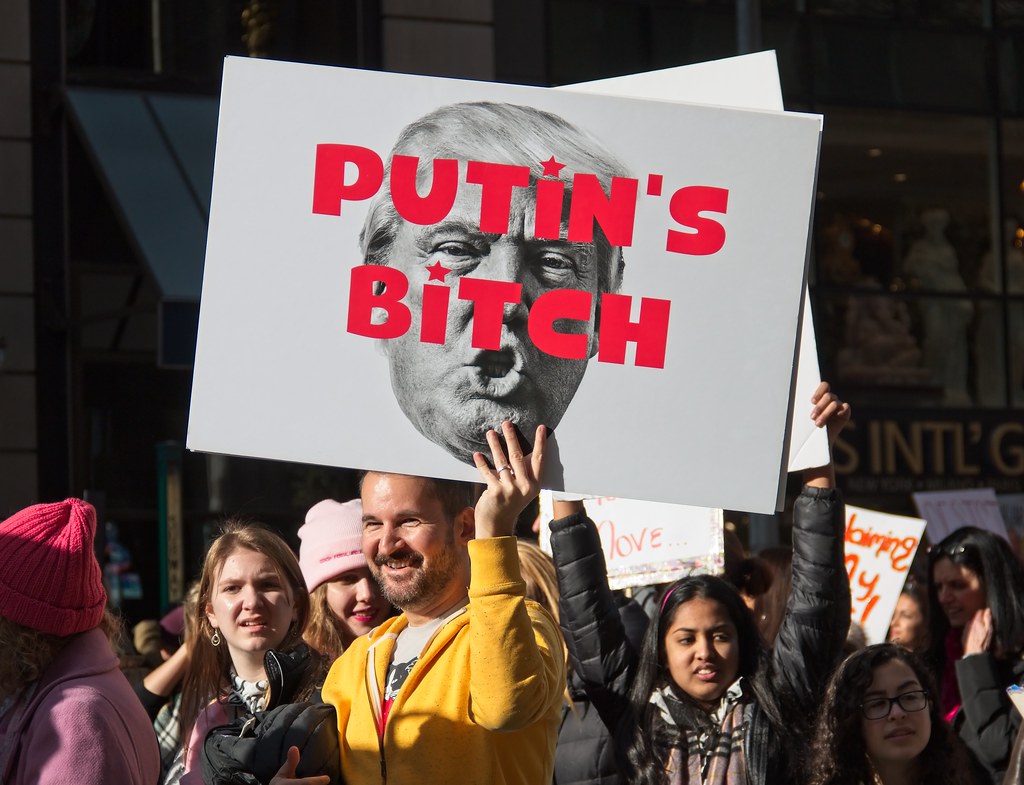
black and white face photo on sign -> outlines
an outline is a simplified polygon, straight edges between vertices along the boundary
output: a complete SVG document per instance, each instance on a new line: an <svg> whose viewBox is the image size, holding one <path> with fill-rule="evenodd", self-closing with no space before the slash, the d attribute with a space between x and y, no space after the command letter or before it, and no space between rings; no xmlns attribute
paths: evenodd
<svg viewBox="0 0 1024 785"><path fill-rule="evenodd" d="M625 165L592 136L557 115L531 107L503 103L475 102L443 106L404 127L389 156L382 189L371 205L360 239L364 264L390 266L403 272L410 285L404 301L412 313L411 328L399 337L383 339L393 394L410 423L423 435L461 461L471 464L474 451L490 454L483 434L508 419L529 443L538 425L556 428L570 404L597 349L601 294L620 290L624 265L622 249L611 246L598 225L592 242L570 242L567 238L574 173L595 174L606 193L613 177L628 177ZM459 161L458 188L451 211L437 224L417 225L402 218L393 205L389 173L395 156L417 157L416 185L421 194L431 190L432 163L440 158ZM582 358L556 356L539 348L531 338L528 319L535 302L544 294L561 288L587 292L591 304L586 318L560 320L556 327L560 333L585 336L587 346ZM482 184L466 181L470 161L529 167L529 185L510 189L507 233L481 231ZM455 296L463 277L520 284L518 302L502 302L498 346L482 349L474 338L475 302ZM422 341L423 283L436 282L451 288L443 344ZM556 239L537 231L537 182L561 181L564 191Z"/></svg>
<svg viewBox="0 0 1024 785"><path fill-rule="evenodd" d="M783 465L821 119L815 116L705 106L242 58L226 59L187 442L189 450L473 481L472 453L487 450L484 433L508 419L531 441L539 424L553 429L544 485L556 490L743 510L775 510Z"/></svg>

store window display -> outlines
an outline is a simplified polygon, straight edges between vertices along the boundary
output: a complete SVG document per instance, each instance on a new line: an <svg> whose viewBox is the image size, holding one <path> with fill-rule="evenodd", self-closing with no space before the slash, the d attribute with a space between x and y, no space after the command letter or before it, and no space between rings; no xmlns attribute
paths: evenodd
<svg viewBox="0 0 1024 785"><path fill-rule="evenodd" d="M997 406L1006 404L1004 374L1003 330L1002 307L998 301L982 300L978 302L978 315L974 346L976 362L978 403L988 406ZM1010 358L1010 386L1013 404L1024 404L1024 302L1007 301L1006 306L1009 310L1007 321L1011 349ZM1021 249L1022 239L1017 233L1024 234L1016 220L1004 221L1004 240L1006 271L1006 287L1009 294L1024 294L1024 253ZM1002 271L994 254L988 251L982 259L978 283L980 290L991 293L1000 293L1003 288Z"/></svg>
<svg viewBox="0 0 1024 785"><path fill-rule="evenodd" d="M971 399L968 390L968 331L974 315L974 305L969 299L924 297L919 302L922 326L922 346L924 366L930 371L932 382L942 388L945 403L953 405L968 405ZM921 290L936 292L967 293L967 288L961 275L956 251L945 235L950 218L949 212L941 207L923 211L920 218L924 231L923 236L912 243L904 260L904 273L917 279Z"/></svg>
<svg viewBox="0 0 1024 785"><path fill-rule="evenodd" d="M928 371L920 366L921 351L912 329L911 317L905 302L889 295L877 277L863 273L861 263L854 253L856 245L854 230L847 221L838 220L823 233L824 245L823 262L830 282L867 290L864 294L851 294L844 304L842 345L836 357L839 376L842 380L863 384L885 384L895 386L921 385L928 381Z"/></svg>

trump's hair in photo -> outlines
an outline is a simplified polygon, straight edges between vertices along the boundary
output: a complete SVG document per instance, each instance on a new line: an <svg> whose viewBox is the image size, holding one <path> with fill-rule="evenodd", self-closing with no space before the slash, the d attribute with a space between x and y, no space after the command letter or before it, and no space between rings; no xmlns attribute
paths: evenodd
<svg viewBox="0 0 1024 785"><path fill-rule="evenodd" d="M391 162L396 155L418 156L417 180L419 186L425 186L431 175L433 159L474 160L530 167L530 185L534 185L543 175L543 162L553 156L563 167L557 176L565 185L563 217L568 215L574 173L595 174L605 192L609 194L612 177L628 177L627 167L593 136L559 116L533 107L504 103L470 102L443 106L412 122L402 130L388 158L383 185L371 206L360 236L360 246L365 263L387 265L395 235L402 220L392 204L390 185ZM621 286L624 264L622 252L610 245L600 227L595 226L594 251L600 255L599 286L601 292L617 292Z"/></svg>

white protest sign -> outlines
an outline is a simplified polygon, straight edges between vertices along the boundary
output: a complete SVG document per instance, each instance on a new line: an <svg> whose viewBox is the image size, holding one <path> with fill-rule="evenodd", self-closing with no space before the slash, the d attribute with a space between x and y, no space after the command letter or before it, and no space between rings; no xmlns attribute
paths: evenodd
<svg viewBox="0 0 1024 785"><path fill-rule="evenodd" d="M918 512L928 523L929 543L936 545L955 530L965 526L974 526L991 532L1010 542L994 489L990 488L946 491L918 492L911 494Z"/></svg>
<svg viewBox="0 0 1024 785"><path fill-rule="evenodd" d="M846 509L845 562L851 589L851 620L861 625L869 643L884 643L897 601L922 538L926 523L922 519L888 514L848 505Z"/></svg>
<svg viewBox="0 0 1024 785"><path fill-rule="evenodd" d="M531 437L536 422L555 426L544 485L558 489L771 513L779 495L821 124L818 116L687 105L229 57L225 65L211 216L188 436L189 449L475 480L469 460L485 429L511 417ZM401 136L402 146L391 168L391 148ZM743 320L722 318L726 310L745 313Z"/></svg>
<svg viewBox="0 0 1024 785"><path fill-rule="evenodd" d="M998 494L997 499L1001 516L1003 520L1012 546L1019 558L1024 558L1024 514L1024 494Z"/></svg>
<svg viewBox="0 0 1024 785"><path fill-rule="evenodd" d="M783 100L775 51L770 50L710 61L562 86L554 89L605 95L631 96L637 98L767 110L783 110Z"/></svg>
<svg viewBox="0 0 1024 785"><path fill-rule="evenodd" d="M629 97L781 111L784 107L775 51L767 51L713 61L565 86L556 89ZM820 374L809 294L805 293L798 349L796 381L793 390L793 413L789 437L788 470L794 472L827 464L830 458L826 431L816 427L808 415L809 401L820 383Z"/></svg>
<svg viewBox="0 0 1024 785"><path fill-rule="evenodd" d="M584 501L587 513L597 526L608 570L609 585L614 589L670 582L690 574L704 573L721 574L724 565L723 510L597 496ZM543 490L540 496L541 548L551 554L549 523L553 518L552 493Z"/></svg>
<svg viewBox="0 0 1024 785"><path fill-rule="evenodd" d="M996 498L999 506L1001 517L1005 525L1009 529L1013 529L1020 533L1024 533L1024 494L998 494Z"/></svg>

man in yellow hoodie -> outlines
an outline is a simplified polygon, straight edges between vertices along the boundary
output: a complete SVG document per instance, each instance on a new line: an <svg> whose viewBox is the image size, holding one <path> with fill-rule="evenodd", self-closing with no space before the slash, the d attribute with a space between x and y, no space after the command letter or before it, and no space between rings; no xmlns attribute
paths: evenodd
<svg viewBox="0 0 1024 785"><path fill-rule="evenodd" d="M560 632L549 613L525 597L513 530L518 515L538 492L546 431L539 426L532 454L523 455L511 423L504 422L503 435L510 448L507 460L496 432L487 433L494 469L479 452L474 460L487 486L474 507L471 484L369 471L362 480L363 548L371 569L389 600L403 612L353 643L333 665L322 691L324 700L336 707L344 775L347 785L421 785L426 782L438 785L537 785L551 781L560 710L566 675ZM287 783L294 772L287 763L273 783Z"/></svg>

